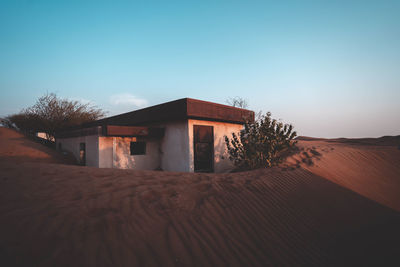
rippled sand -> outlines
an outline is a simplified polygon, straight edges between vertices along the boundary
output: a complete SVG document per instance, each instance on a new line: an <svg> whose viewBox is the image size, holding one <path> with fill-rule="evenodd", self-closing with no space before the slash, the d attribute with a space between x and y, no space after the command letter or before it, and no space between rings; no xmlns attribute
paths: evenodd
<svg viewBox="0 0 400 267"><path fill-rule="evenodd" d="M383 266L400 264L400 150L393 144L356 144L342 140L303 140L299 142L300 151L281 166L271 169L229 174L203 174L105 169L68 165L62 155L33 142L8 129L0 128L0 266L252 266L330 266L377 264Z"/></svg>

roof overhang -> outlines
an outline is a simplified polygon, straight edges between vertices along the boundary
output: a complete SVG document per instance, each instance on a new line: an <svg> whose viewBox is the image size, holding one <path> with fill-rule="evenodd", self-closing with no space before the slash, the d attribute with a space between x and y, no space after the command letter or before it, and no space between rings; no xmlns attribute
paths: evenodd
<svg viewBox="0 0 400 267"><path fill-rule="evenodd" d="M86 124L87 126L110 125L132 126L143 125L147 125L155 123L190 119L194 119L225 122L236 124L243 124L247 120L254 121L254 112L249 110L234 107L210 102L187 98L177 100L173 101L130 112L102 119Z"/></svg>
<svg viewBox="0 0 400 267"><path fill-rule="evenodd" d="M130 126L108 125L98 126L83 128L76 129L64 131L56 135L57 138L68 138L94 135L98 136L111 137L144 137L159 138L163 137L164 133L164 128L155 127L135 126Z"/></svg>
<svg viewBox="0 0 400 267"><path fill-rule="evenodd" d="M101 135L110 136L140 136L140 132L145 131L142 127L146 127L150 125L155 125L171 121L182 121L190 119L221 122L236 124L243 124L247 121L254 121L255 115L253 111L234 107L210 102L187 98L177 100L173 101L130 112L102 119L79 126L67 129L56 136L62 136L66 131L71 132L76 131L77 136L88 135L93 132L100 131L95 127L100 127ZM117 126L138 127L140 128L112 128ZM151 137L152 132L149 129L148 133Z"/></svg>
<svg viewBox="0 0 400 267"><path fill-rule="evenodd" d="M107 125L102 127L103 133L102 131L103 136L108 136L129 137L136 137L140 136L153 137L163 137L165 129L163 128L155 127L133 126L125 126L111 125Z"/></svg>

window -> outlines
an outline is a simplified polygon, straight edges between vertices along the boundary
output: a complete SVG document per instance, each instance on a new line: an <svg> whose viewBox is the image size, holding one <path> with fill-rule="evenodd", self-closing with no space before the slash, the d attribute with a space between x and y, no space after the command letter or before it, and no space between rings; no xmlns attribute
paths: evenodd
<svg viewBox="0 0 400 267"><path fill-rule="evenodd" d="M130 154L133 155L145 155L146 153L146 142L131 142L130 145Z"/></svg>

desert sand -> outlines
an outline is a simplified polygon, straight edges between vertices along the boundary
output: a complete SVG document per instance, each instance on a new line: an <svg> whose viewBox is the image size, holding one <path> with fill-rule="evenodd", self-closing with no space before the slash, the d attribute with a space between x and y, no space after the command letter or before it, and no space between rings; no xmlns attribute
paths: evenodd
<svg viewBox="0 0 400 267"><path fill-rule="evenodd" d="M57 152L34 142L11 130L0 127L0 266L301 266L336 266L355 265L400 266L400 154L398 138L350 140L346 139L329 140L305 138L299 141L299 151L279 167L239 173L211 174L101 169L71 165L71 161Z"/></svg>

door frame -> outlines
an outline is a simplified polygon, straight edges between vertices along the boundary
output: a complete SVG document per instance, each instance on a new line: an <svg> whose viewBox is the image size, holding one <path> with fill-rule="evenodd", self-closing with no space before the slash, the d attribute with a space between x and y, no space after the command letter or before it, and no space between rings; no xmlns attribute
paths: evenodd
<svg viewBox="0 0 400 267"><path fill-rule="evenodd" d="M193 132L193 171L196 172L209 172L213 173L215 171L215 167L214 152L215 154L214 147L214 126L210 125L207 125L193 124L192 130ZM196 141L195 128L197 127L210 127L211 129L211 134L212 136L210 146L211 144L211 156L210 154L211 160L210 158L211 164L211 169L205 171L197 170L196 169Z"/></svg>

